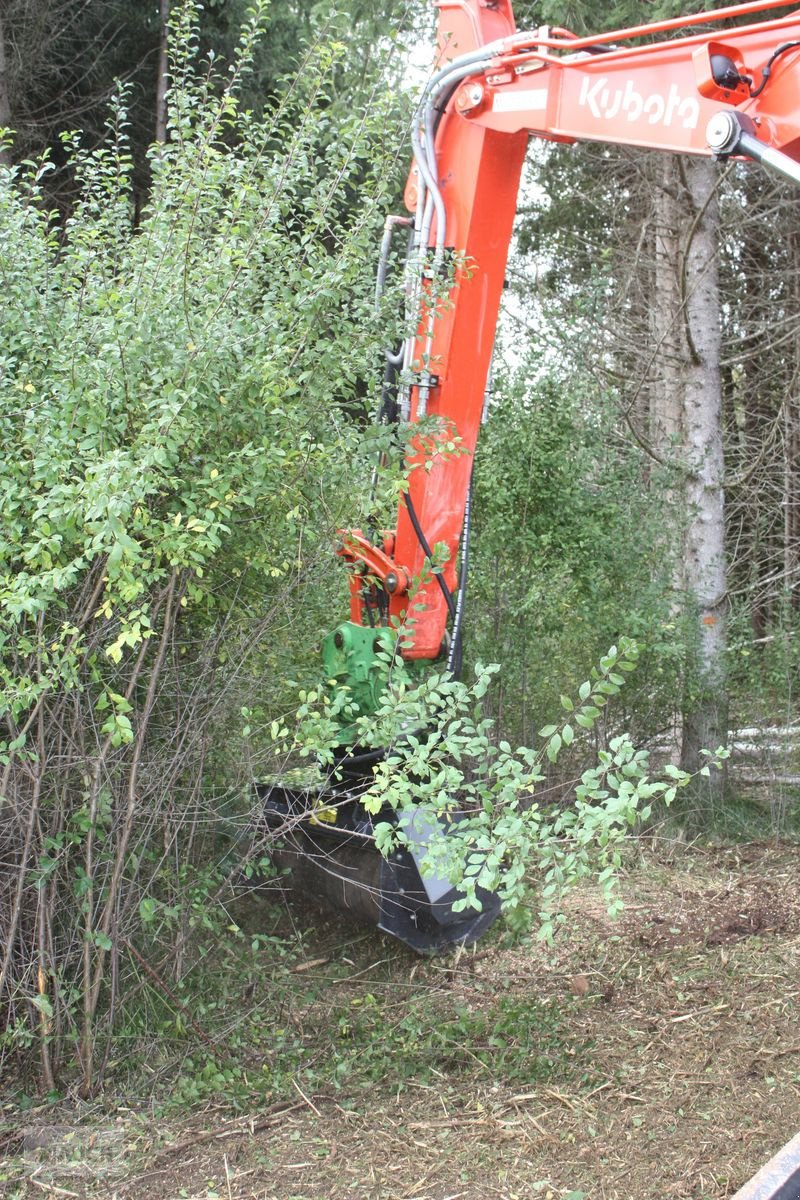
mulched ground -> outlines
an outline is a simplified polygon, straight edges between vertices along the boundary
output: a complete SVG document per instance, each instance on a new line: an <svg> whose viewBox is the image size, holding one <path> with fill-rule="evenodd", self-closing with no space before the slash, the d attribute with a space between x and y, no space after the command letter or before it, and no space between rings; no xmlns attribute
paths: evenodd
<svg viewBox="0 0 800 1200"><path fill-rule="evenodd" d="M496 1066L466 1049L461 1067L403 1081L390 1078L315 1095L297 1082L293 1098L242 1117L221 1106L159 1119L149 1109L28 1114L17 1121L5 1111L7 1157L0 1165L0 1195L11 1200L44 1195L136 1200L486 1200L582 1200L712 1200L730 1196L800 1128L800 855L796 847L758 844L740 847L644 848L623 882L625 913L613 923L590 888L572 895L567 920L552 949L533 942L505 949L499 939L447 960L419 960L378 936L343 938L341 925L324 924L309 950L303 978L316 984L315 999L286 1017L321 1031L343 1005L378 996L402 1015L413 998L426 995L435 1014L494 1012L500 996L515 1004L552 1002L564 1029L559 1058L547 1078L526 1079L525 1061L497 1052Z"/></svg>

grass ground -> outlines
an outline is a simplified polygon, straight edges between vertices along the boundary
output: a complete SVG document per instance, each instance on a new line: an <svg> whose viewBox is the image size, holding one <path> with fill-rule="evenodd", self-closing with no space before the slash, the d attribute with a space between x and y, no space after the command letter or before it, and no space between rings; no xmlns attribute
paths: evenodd
<svg viewBox="0 0 800 1200"><path fill-rule="evenodd" d="M421 960L379 936L326 920L270 978L242 980L242 1005L260 1017L259 1039L242 1040L247 1068L235 1095L202 1064L212 1053L197 1046L172 1081L155 1044L151 1054L152 1089L147 1101L111 1100L81 1109L67 1103L20 1113L9 1100L0 1131L0 1193L9 1200L48 1195L134 1200L418 1200L657 1200L710 1200L729 1196L800 1128L800 857L795 846L764 845L660 847L644 846L623 880L626 911L611 923L590 888L573 894L564 927L551 949L534 942L512 946L492 934L473 951L443 959ZM267 1064L278 1082L258 1100L246 1100L246 1082ZM186 1080L203 1080L208 1087L186 1091Z"/></svg>

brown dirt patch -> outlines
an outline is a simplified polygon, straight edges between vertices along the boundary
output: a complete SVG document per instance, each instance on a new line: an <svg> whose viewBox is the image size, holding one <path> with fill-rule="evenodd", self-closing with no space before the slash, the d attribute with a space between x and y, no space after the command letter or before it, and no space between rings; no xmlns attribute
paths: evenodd
<svg viewBox="0 0 800 1200"><path fill-rule="evenodd" d="M12 1200L49 1194L139 1200L542 1200L579 1196L613 1200L719 1200L730 1195L800 1128L800 858L795 847L758 845L736 850L708 847L673 852L646 849L624 879L625 914L611 923L592 889L575 893L554 948L532 943L509 948L498 938L457 959L421 961L378 936L354 941L336 923L325 923L307 953L314 996L298 997L284 1018L309 1032L309 1051L323 1053L326 1024L369 1003L379 1004L381 1044L385 1073L371 1080L345 1078L338 1089L310 1091L298 1076L290 1098L241 1116L222 1106L160 1120L146 1112L30 1114L17 1122L6 1111L8 1138L50 1123L66 1128L43 1147L29 1144L23 1159L11 1139L0 1167L0 1194ZM524 1014L528 1006L554 1023L541 1033L552 1061L544 1078L512 1028L492 1026L499 1011ZM433 1026L418 1031L432 1056L425 1072L403 1077L402 1061L419 1053L402 1022L421 1000ZM469 1033L461 1051L444 1056L434 1026L457 1019Z"/></svg>

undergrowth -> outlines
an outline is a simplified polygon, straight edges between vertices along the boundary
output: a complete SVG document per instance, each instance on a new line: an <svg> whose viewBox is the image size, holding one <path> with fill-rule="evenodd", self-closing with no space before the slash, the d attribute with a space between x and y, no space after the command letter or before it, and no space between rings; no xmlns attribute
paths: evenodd
<svg viewBox="0 0 800 1200"><path fill-rule="evenodd" d="M345 1108L351 1099L383 1083L397 1093L410 1086L429 1085L456 1093L467 1076L489 1082L498 1076L523 1088L543 1081L587 1078L587 1044L576 1041L569 1029L569 1006L515 991L499 992L476 980L465 995L450 988L448 960L439 960L413 983L418 960L392 945L382 968L359 985L362 963L340 951L312 972L306 969L319 942L319 930L306 935L273 935L253 954L251 935L243 935L237 954L230 949L205 959L174 1002L164 995L143 995L131 1009L122 1042L127 1050L108 1063L105 1102L145 1104L167 1115L213 1102L238 1110L308 1094L332 1093ZM12 1098L19 1109L36 1103L22 1091ZM257 920L272 924L277 913L262 906ZM50 1103L72 1099L70 1087L63 1093L51 1093ZM362 940L365 955L375 955L374 936ZM269 987L259 958L269 952Z"/></svg>

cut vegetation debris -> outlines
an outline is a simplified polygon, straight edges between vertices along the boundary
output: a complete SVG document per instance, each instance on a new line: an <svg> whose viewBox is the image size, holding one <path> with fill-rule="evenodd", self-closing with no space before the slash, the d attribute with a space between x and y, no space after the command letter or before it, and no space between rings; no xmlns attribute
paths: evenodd
<svg viewBox="0 0 800 1200"><path fill-rule="evenodd" d="M570 900L567 922L551 949L533 941L508 948L501 939L444 960L422 961L380 937L318 923L297 957L253 985L243 980L240 1027L228 1011L227 1044L237 1048L245 1079L180 1111L181 1078L199 1067L201 1055L171 1067L152 1050L153 1091L146 1102L117 1104L110 1088L102 1105L75 1107L62 1103L20 1114L9 1097L3 1112L0 1191L11 1200L44 1195L131 1200L425 1200L559 1200L598 1197L608 1200L714 1200L731 1195L800 1128L800 858L794 846L749 845L645 848L622 882L627 907L618 922L609 921L595 893L582 888ZM246 1043L257 1017L284 1049L284 1068L273 1093L248 1102L242 1089L275 1049L268 1041Z"/></svg>

